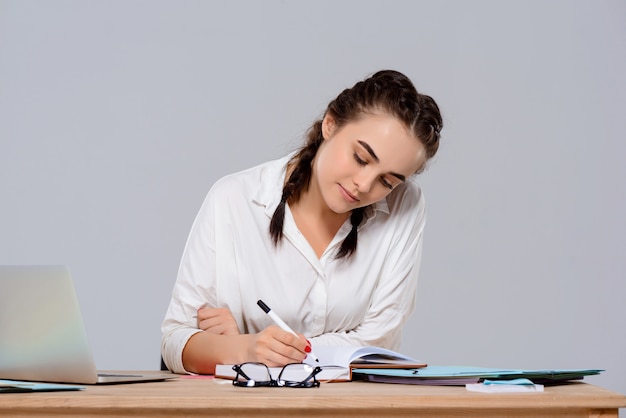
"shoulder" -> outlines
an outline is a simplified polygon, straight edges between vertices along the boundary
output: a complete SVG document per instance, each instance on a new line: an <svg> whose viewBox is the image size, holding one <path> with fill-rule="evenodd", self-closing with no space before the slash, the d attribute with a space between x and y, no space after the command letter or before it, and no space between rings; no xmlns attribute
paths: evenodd
<svg viewBox="0 0 626 418"><path fill-rule="evenodd" d="M366 223L369 233L374 234L383 234L391 237L395 240L411 235L420 234L425 225L426 219L426 213L424 197L421 188L414 180L410 179L392 191L385 199L374 206L374 212Z"/></svg>
<svg viewBox="0 0 626 418"><path fill-rule="evenodd" d="M391 193L387 196L386 201L390 216L398 216L408 211L414 215L417 213L423 215L425 211L425 201L423 193L420 186L412 179L410 179L399 186Z"/></svg>
<svg viewBox="0 0 626 418"><path fill-rule="evenodd" d="M281 179L280 175L286 163L286 159L282 158L275 160L269 161L247 169L227 175L216 181L209 191L209 195L219 198L232 198L238 196L253 198L262 190L273 187Z"/></svg>

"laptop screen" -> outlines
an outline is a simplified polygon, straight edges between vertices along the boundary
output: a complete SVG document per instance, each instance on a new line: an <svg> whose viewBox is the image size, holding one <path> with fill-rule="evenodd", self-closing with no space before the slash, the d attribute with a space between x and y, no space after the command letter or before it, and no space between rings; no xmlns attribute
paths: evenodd
<svg viewBox="0 0 626 418"><path fill-rule="evenodd" d="M97 379L96 369L86 336L85 330L72 280L68 270L62 266L0 266L0 378L5 379L56 382L95 383Z"/></svg>

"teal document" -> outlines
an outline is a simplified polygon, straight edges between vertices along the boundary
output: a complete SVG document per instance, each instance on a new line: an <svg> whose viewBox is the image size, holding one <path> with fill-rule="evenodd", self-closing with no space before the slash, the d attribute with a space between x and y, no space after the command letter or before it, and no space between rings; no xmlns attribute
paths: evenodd
<svg viewBox="0 0 626 418"><path fill-rule="evenodd" d="M83 386L69 385L63 384L43 383L23 381L5 380L0 380L0 393L38 392L51 391L66 391L81 390L85 388Z"/></svg>

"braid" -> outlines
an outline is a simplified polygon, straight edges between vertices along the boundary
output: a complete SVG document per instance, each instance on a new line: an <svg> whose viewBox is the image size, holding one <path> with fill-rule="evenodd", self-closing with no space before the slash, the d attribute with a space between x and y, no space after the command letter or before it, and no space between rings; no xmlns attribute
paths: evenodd
<svg viewBox="0 0 626 418"><path fill-rule="evenodd" d="M280 202L275 210L270 222L270 235L274 246L277 246L282 236L282 232L284 220L285 210L285 206L288 199L288 192L287 194L284 188L283 191Z"/></svg>
<svg viewBox="0 0 626 418"><path fill-rule="evenodd" d="M350 218L352 226L351 230L342 243L340 249L335 257L338 259L351 256L356 250L357 244L358 227L361 223L364 217L365 210L364 206L353 210Z"/></svg>
<svg viewBox="0 0 626 418"><path fill-rule="evenodd" d="M307 190L310 182L312 171L312 162L323 139L321 129L322 121L318 120L311 128L308 134L308 140L304 147L290 159L288 166L292 165L293 169L283 188L280 202L273 214L270 223L270 235L275 246L277 246L282 238L285 210L285 205L290 201L298 201L302 192Z"/></svg>

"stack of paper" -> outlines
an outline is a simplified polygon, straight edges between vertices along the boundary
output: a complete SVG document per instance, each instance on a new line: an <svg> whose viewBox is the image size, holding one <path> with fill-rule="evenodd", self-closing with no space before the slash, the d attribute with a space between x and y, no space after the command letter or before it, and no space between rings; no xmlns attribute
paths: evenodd
<svg viewBox="0 0 626 418"><path fill-rule="evenodd" d="M485 379L498 380L506 380L522 378L528 379L537 384L552 384L566 381L582 379L584 376L595 375L603 371L599 369L570 369L548 370L529 370L489 368L458 366L429 366L419 369L354 369L352 374L354 380L362 380L374 382L390 383L434 385L463 385L480 382Z"/></svg>

